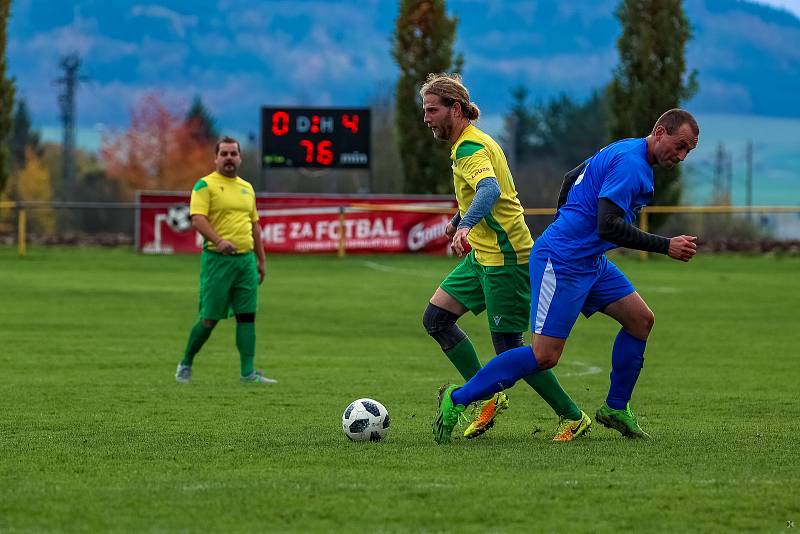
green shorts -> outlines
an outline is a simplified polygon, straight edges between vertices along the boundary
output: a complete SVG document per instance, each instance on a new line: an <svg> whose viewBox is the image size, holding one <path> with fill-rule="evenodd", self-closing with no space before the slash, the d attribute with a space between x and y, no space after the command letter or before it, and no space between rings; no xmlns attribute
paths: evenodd
<svg viewBox="0 0 800 534"><path fill-rule="evenodd" d="M242 254L226 255L205 250L201 254L200 293L199 309L201 318L211 320L225 319L235 314L244 313L255 313L257 309L258 281L258 273L255 254L251 252Z"/></svg>
<svg viewBox="0 0 800 534"><path fill-rule="evenodd" d="M529 328L531 295L528 264L500 266L484 266L478 263L472 250L441 283L440 288L476 315L486 310L490 331L507 333L526 332Z"/></svg>

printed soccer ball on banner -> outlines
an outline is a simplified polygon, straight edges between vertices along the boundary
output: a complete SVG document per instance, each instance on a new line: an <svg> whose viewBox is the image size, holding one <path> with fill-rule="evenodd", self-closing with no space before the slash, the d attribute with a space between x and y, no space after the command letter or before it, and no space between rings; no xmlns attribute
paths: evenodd
<svg viewBox="0 0 800 534"><path fill-rule="evenodd" d="M177 232L184 232L189 230L192 228L192 224L189 205L185 204L177 204L169 207L167 213L167 225L173 230Z"/></svg>
<svg viewBox="0 0 800 534"><path fill-rule="evenodd" d="M345 434L351 441L379 441L385 437L390 425L390 418L387 410L381 403L372 399L363 398L354 401L347 406L342 417L342 427Z"/></svg>

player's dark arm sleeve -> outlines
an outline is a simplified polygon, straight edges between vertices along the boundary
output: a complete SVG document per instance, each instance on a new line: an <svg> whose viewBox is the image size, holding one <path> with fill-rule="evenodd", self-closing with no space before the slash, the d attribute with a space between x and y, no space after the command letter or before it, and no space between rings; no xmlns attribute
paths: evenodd
<svg viewBox="0 0 800 534"><path fill-rule="evenodd" d="M581 164L564 175L564 177L559 195L557 205L557 210L566 202L569 191L576 180L585 167L585 162L582 162Z"/></svg>
<svg viewBox="0 0 800 534"><path fill-rule="evenodd" d="M455 215L453 217L449 223L453 225L452 226L457 228L461 220L461 216L459 211L456 211Z"/></svg>
<svg viewBox="0 0 800 534"><path fill-rule="evenodd" d="M621 247L663 254L667 255L669 248L669 239L661 236L644 232L624 221L624 210L608 198L602 197L598 203L598 231L599 237Z"/></svg>
<svg viewBox="0 0 800 534"><path fill-rule="evenodd" d="M477 185L476 189L476 193L469 207L457 227L458 229L467 228L472 228L478 224L483 218L491 212L492 207L499 198L500 194L499 184L496 178L492 177L488 177L480 180Z"/></svg>

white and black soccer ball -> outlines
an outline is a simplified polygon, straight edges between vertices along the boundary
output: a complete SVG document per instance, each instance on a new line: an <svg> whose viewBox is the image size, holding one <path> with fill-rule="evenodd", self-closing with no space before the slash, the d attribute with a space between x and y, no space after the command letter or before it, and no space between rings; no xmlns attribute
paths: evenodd
<svg viewBox="0 0 800 534"><path fill-rule="evenodd" d="M166 220L169 227L176 232L184 232L189 230L192 228L192 224L189 205L185 204L176 204L169 207L167 211L167 216Z"/></svg>
<svg viewBox="0 0 800 534"><path fill-rule="evenodd" d="M342 417L342 427L345 435L352 441L379 441L385 437L390 425L390 418L387 410L380 402L367 398L361 398L350 403L345 410Z"/></svg>

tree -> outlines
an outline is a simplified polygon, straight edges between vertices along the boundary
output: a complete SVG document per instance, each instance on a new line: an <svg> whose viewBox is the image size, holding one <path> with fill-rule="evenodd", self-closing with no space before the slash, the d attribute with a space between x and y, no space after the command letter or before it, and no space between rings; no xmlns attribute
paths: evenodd
<svg viewBox="0 0 800 534"><path fill-rule="evenodd" d="M609 88L611 116L611 136L615 139L647 135L660 114L669 109L678 107L695 93L698 87L696 70L686 76L685 47L691 36L691 28L682 6L682 0L623 0L615 14L622 24L622 33L617 43L620 61ZM677 168L670 170L656 168L655 173L655 189L654 204L671 205L679 202L681 195L680 175Z"/></svg>
<svg viewBox="0 0 800 534"><path fill-rule="evenodd" d="M427 75L432 72L460 72L463 64L463 59L460 55L453 57L453 46L458 18L446 16L444 0L402 0L393 37L394 42L393 56L399 66L400 74L396 88L396 122L398 143L404 174L404 190L408 193L445 193L451 190L452 174L448 148L445 143L435 141L429 129L423 122L423 113L418 92Z"/></svg>
<svg viewBox="0 0 800 534"><path fill-rule="evenodd" d="M0 0L0 192L4 190L9 175L8 152L8 143L11 127L11 112L13 108L15 93L14 79L6 79L6 59L7 23L10 12L10 0Z"/></svg>
<svg viewBox="0 0 800 534"><path fill-rule="evenodd" d="M193 100L189 110L186 115L185 122L193 138L197 141L203 143L211 142L215 143L219 137L219 133L216 127L215 120L203 103L201 98L198 94Z"/></svg>
<svg viewBox="0 0 800 534"><path fill-rule="evenodd" d="M131 126L126 132L103 139L101 157L109 176L122 182L129 194L136 190L190 190L198 179L213 171L214 141L196 139L192 129L178 116L169 111L164 103L153 93L142 98L131 112Z"/></svg>
<svg viewBox="0 0 800 534"><path fill-rule="evenodd" d="M40 133L32 129L31 118L25 99L24 98L17 101L12 120L12 125L8 143L11 157L11 173L25 166L26 162L26 154L29 148L40 158L42 154L41 138Z"/></svg>
<svg viewBox="0 0 800 534"><path fill-rule="evenodd" d="M505 120L505 131L502 138L513 163L512 168L520 197L526 207L554 207L564 173L600 149L606 143L608 124L607 100L604 93L595 91L584 103L565 95L559 95L547 101L532 105L528 104L528 92L526 88L519 86L512 90L512 106Z"/></svg>
<svg viewBox="0 0 800 534"><path fill-rule="evenodd" d="M25 165L10 177L3 200L48 202L52 200L53 192L50 173L40 158L31 148L27 147L24 159ZM37 207L27 210L29 231L49 234L53 233L55 226L55 211L49 207Z"/></svg>

